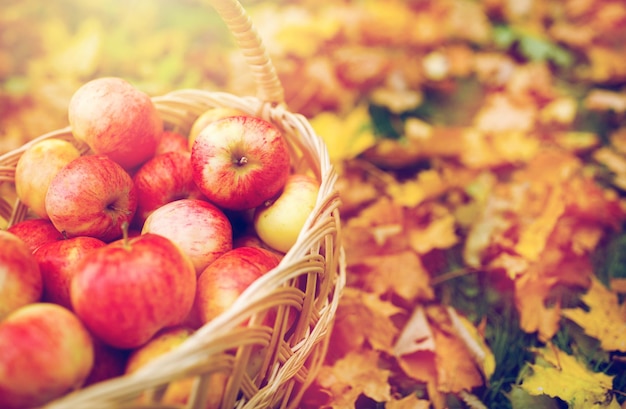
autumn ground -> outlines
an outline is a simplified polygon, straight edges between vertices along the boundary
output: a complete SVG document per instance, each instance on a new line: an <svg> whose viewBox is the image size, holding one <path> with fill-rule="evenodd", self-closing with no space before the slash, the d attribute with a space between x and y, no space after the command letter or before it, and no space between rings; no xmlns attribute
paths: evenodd
<svg viewBox="0 0 626 409"><path fill-rule="evenodd" d="M305 114L328 145L331 157L341 174L343 234L347 258L348 285L339 307L327 362L303 402L303 407L364 408L626 408L626 238L624 234L626 173L626 4L620 0L511 1L499 0L367 0L326 3L304 1L244 1L271 54L285 88L289 109ZM37 135L66 125L66 104L74 89L89 79L106 75L122 76L154 96L185 87L227 91L240 95L253 92L250 76L220 22L209 8L190 1L81 2L56 0L39 4L6 0L0 18L0 152L11 150Z"/></svg>

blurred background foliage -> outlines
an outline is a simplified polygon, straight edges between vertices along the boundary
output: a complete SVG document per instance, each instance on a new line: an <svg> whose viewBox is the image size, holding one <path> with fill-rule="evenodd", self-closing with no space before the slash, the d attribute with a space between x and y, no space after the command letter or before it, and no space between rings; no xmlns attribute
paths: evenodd
<svg viewBox="0 0 626 409"><path fill-rule="evenodd" d="M626 405L625 351L604 351L597 340L553 308L580 306L581 283L595 275L605 284L620 282L618 322L600 322L611 329L625 324L626 263L623 224L626 208L626 6L623 0L277 0L242 0L274 60L290 110L305 114L328 144L331 157L340 171L347 252L354 264L349 267L351 293L403 311L400 318L382 317L386 326L396 331L413 309L451 305L479 327L497 362L491 378L473 392L487 407L542 408L568 407L562 399L530 396L519 388L538 347L548 339L560 350L574 354L586 369L615 376L609 396L615 396L614 404ZM105 76L121 76L152 96L179 89L196 88L245 95L255 94L253 80L223 23L206 2L190 0L54 0L31 2L0 0L0 154L15 149L34 137L67 125L67 103L75 90L90 79ZM394 369L382 387L392 390L395 398L426 396L437 405L437 380L413 379L397 368L398 362L367 343L354 348ZM336 354L330 358L311 408L335 404L342 397L332 391ZM346 352L367 319L367 315L338 330L333 350ZM558 191L568 203L563 213L553 214L544 205ZM365 391L354 393L361 407L384 407ZM527 324L537 317L550 321L549 331ZM449 407L463 407L456 390L447 395ZM354 314L350 304L343 304L338 318ZM444 360L455 351L434 350L437 359ZM359 304L362 313L378 315L377 304L371 309ZM397 261L397 282L387 266ZM529 185L534 186L533 197L525 195ZM415 368L426 368L425 361L418 361ZM402 299L412 290L420 294ZM404 266L405 255L414 262ZM534 286L522 287L527 278ZM504 264L491 263L501 256Z"/></svg>

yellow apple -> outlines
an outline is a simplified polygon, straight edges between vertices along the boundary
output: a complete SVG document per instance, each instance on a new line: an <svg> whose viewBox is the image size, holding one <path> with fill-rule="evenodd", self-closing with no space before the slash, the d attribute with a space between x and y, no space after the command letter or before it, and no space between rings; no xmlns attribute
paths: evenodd
<svg viewBox="0 0 626 409"><path fill-rule="evenodd" d="M181 326L176 326L163 330L155 335L152 339L142 346L132 350L131 354L128 359L125 373L128 374L135 372L154 359L172 350L177 347L193 334L193 330L189 328ZM162 404L181 405L186 404L192 391L194 378L190 377L171 382L168 386L162 399ZM220 403L227 378L226 373L213 373L210 378L207 387L207 401L204 409L209 409L218 408Z"/></svg>
<svg viewBox="0 0 626 409"><path fill-rule="evenodd" d="M217 120L225 117L234 116L246 115L246 113L235 108L225 107L215 107L207 110L196 119L192 125L188 138L188 149L191 150L194 142L199 133L207 126L211 123Z"/></svg>
<svg viewBox="0 0 626 409"><path fill-rule="evenodd" d="M62 139L50 138L38 142L26 149L16 164L15 175L15 182L16 192L20 200L38 216L42 218L48 218L45 203L46 194L51 180L61 168L80 156L79 150L71 143Z"/></svg>
<svg viewBox="0 0 626 409"><path fill-rule="evenodd" d="M286 253L294 244L307 219L315 206L319 190L319 184L316 179L311 176L303 174L292 174L288 178L284 188L280 195L272 202L257 207L254 216L253 222L255 231L261 240L274 249Z"/></svg>

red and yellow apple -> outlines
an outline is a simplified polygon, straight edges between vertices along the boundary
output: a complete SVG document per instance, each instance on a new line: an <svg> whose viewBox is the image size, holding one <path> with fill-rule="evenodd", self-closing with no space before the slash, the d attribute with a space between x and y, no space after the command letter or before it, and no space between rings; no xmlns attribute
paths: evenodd
<svg viewBox="0 0 626 409"><path fill-rule="evenodd" d="M0 321L12 312L23 306L39 301L42 295L43 287L41 274L36 260L27 244L17 236L6 231L0 230Z"/></svg>
<svg viewBox="0 0 626 409"><path fill-rule="evenodd" d="M304 174L291 174L288 179L282 192L274 201L263 204L256 208L253 224L256 232L261 240L272 248L285 253L292 247L304 226L307 219L315 207L319 191L319 184L314 177Z"/></svg>
<svg viewBox="0 0 626 409"><path fill-rule="evenodd" d="M81 86L71 97L68 108L68 118L75 138L86 143L94 153L106 155L126 169L133 169L153 156L163 132L163 119L148 95L123 79L114 77L104 77L89 81Z"/></svg>
<svg viewBox="0 0 626 409"><path fill-rule="evenodd" d="M132 374L156 358L171 351L179 346L193 334L193 330L183 326L177 326L164 329L155 335L150 341L131 352L127 364L125 374ZM190 377L172 382L168 385L161 400L162 404L177 405L186 405L194 387L194 378ZM202 408L207 409L218 408L221 401L227 378L226 373L215 373L210 376L207 387L207 400L206 405Z"/></svg>
<svg viewBox="0 0 626 409"><path fill-rule="evenodd" d="M186 152L169 152L156 156L144 163L133 176L133 182L135 186L137 197L137 210L132 224L140 229L146 219L154 210L167 203L181 199L199 199L204 197L193 181L190 158L190 154Z"/></svg>
<svg viewBox="0 0 626 409"><path fill-rule="evenodd" d="M275 197L282 189L290 172L290 156L287 143L279 129L271 123L260 118L249 116L231 116L212 122L201 131L194 142L191 153L192 175L196 184L209 201L224 209L241 210L254 208Z"/></svg>
<svg viewBox="0 0 626 409"><path fill-rule="evenodd" d="M65 140L54 138L48 138L35 143L27 148L20 157L16 165L14 178L17 197L38 216L42 218L48 218L45 206L45 197L51 180L61 168L80 156L80 151L72 144Z"/></svg>
<svg viewBox="0 0 626 409"><path fill-rule="evenodd" d="M202 324L209 322L232 306L232 305L245 289L249 287L252 283L279 264L280 258L274 253L258 247L238 247L222 255L207 267L200 275L198 279L194 308L194 312Z"/></svg>
<svg viewBox="0 0 626 409"><path fill-rule="evenodd" d="M71 301L75 312L93 334L109 345L121 349L135 348L145 343L163 328L180 324L187 316L191 309L196 288L196 274L191 260L170 240L162 236L147 233L130 239L125 238L93 250L84 256L77 265L71 283Z"/></svg>
<svg viewBox="0 0 626 409"><path fill-rule="evenodd" d="M68 164L57 173L51 181L48 190L45 201L49 217L56 228L68 237L91 236L107 242L120 238L122 234L122 226L131 222L135 212L137 203L136 193L132 179L126 171L118 164L104 155L89 155L79 157Z"/></svg>
<svg viewBox="0 0 626 409"><path fill-rule="evenodd" d="M0 322L0 388L0 406L4 409L21 409L40 406L73 390L81 387L93 366L94 354L92 339L89 333L79 319L70 311L63 307L49 303L33 303L17 310Z"/></svg>
<svg viewBox="0 0 626 409"><path fill-rule="evenodd" d="M46 243L42 245L33 253L38 263L42 278L43 284L43 290L42 301L54 303L65 307L72 310L70 295L70 289L71 279L74 273L77 263L88 253L94 249L104 246L106 243L98 239L87 236L80 236L73 238Z"/></svg>
<svg viewBox="0 0 626 409"><path fill-rule="evenodd" d="M193 123L187 140L188 149L191 150L194 142L200 132L211 123L223 118L231 116L237 116L246 115L246 113L236 108L226 107L213 107L202 113Z"/></svg>
<svg viewBox="0 0 626 409"><path fill-rule="evenodd" d="M142 233L149 233L156 234L166 237L179 247L192 260L197 276L212 262L226 252L232 249L232 227L229 220L222 210L207 201L196 199L182 199L170 202L154 210L146 220L143 226Z"/></svg>
<svg viewBox="0 0 626 409"><path fill-rule="evenodd" d="M26 219L14 224L6 230L21 238L29 247L32 253L40 246L45 243L64 239L62 233L57 230L49 219L39 218L34 219Z"/></svg>

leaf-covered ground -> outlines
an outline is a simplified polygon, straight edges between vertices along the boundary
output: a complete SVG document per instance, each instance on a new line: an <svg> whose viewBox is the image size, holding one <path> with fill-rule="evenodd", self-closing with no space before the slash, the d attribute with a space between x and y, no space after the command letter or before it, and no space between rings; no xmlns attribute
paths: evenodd
<svg viewBox="0 0 626 409"><path fill-rule="evenodd" d="M326 363L304 400L303 408L620 408L626 408L626 236L623 229L626 216L626 5L622 0L427 0L263 1L243 1L267 46L284 86L289 109L307 115L320 136L324 138L341 177L343 235L347 258L348 284L338 310ZM11 150L37 135L66 125L66 103L76 88L89 79L106 75L123 76L152 95L189 87L232 92L239 95L254 93L252 78L222 24L209 7L190 1L79 2L75 0L54 0L41 5L10 0L0 15L0 152Z"/></svg>

